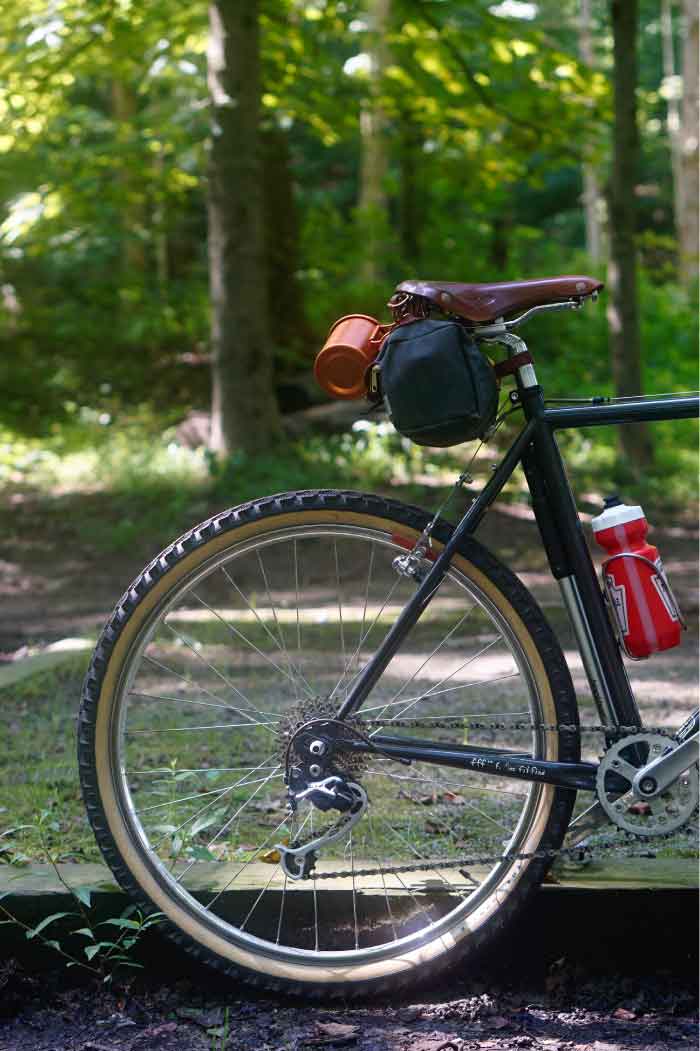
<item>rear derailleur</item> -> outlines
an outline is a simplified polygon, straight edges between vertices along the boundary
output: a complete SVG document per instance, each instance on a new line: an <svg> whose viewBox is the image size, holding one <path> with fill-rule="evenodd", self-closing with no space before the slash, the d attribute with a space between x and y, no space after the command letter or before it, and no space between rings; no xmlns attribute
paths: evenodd
<svg viewBox="0 0 700 1051"><path fill-rule="evenodd" d="M337 732L331 720L304 726L293 735L286 750L287 807L290 814L296 813L300 803L307 802L321 812L338 811L341 815L328 829L302 842L296 838L290 845L278 844L276 848L280 854L280 864L286 875L293 880L309 878L314 868L320 848L346 835L362 816L368 804L367 795L363 787L352 778L352 774L337 767L332 761L338 749ZM341 724L345 733L347 726Z"/></svg>

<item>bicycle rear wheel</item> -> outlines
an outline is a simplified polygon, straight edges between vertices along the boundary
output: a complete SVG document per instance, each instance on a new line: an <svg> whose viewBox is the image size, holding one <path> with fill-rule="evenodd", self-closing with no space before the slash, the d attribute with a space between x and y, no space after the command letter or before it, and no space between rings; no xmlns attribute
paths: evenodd
<svg viewBox="0 0 700 1051"><path fill-rule="evenodd" d="M543 859L506 857L560 846L574 802L574 792L420 763L405 767L377 755L348 761L348 774L368 793L368 808L353 829L321 849L312 878L292 883L281 868L278 845L315 835L332 819L305 803L293 816L285 811L284 731L336 709L416 586L393 571L391 562L423 529L429 518L418 509L363 494L324 491L282 494L225 512L189 532L155 559L124 594L97 645L86 680L79 722L79 761L85 802L99 845L118 880L146 910L163 912L166 932L207 962L270 988L347 995L391 989L482 948L521 908L546 871ZM541 725L577 722L575 697L563 655L540 610L516 577L474 540L466 541L429 607L370 695L358 718L398 724L391 734L506 748L536 758L576 760L578 735L544 730ZM448 538L451 527L441 522L434 533L437 549ZM465 855L493 859L465 868ZM479 729L479 722L496 720L501 729Z"/></svg>

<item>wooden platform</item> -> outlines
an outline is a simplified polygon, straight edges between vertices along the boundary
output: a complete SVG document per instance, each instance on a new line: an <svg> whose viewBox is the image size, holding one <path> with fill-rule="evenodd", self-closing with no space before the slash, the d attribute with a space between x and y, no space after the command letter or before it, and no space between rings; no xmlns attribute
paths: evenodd
<svg viewBox="0 0 700 1051"><path fill-rule="evenodd" d="M698 964L698 865L693 859L626 859L559 869L538 891L531 904L496 947L478 961L475 978L501 980L517 973L541 979L555 961L564 959L594 973L649 974L664 970L686 975L696 972ZM74 889L90 888L92 924L120 915L130 902L103 864L67 865L60 866L60 880L50 866L0 867L0 902L15 918L32 927L54 913L75 911L76 903L61 879ZM231 866L201 863L190 873L189 888L201 901L222 890L217 909L240 916L242 905L253 902L270 876L270 866L258 866L263 872L252 871L245 884L223 890L231 874ZM155 928L144 937L137 952L141 963L169 979L192 974L200 966L171 944L164 953L162 937ZM3 956L18 958L27 969L39 970L62 965L53 952L26 938L24 930L13 924L2 927ZM48 937L59 938L63 947L80 954L85 940L70 933L85 922L74 916L57 921L46 931ZM377 889L376 879L357 888L364 917L380 917L386 908L384 894ZM436 873L426 873L418 895L423 903L438 902L448 904ZM349 880L328 881L340 916L348 909L351 898ZM303 899L312 892L307 882L288 885L287 909L309 909ZM266 893L271 917L279 910L279 892ZM402 902L399 890L390 892L400 912Z"/></svg>

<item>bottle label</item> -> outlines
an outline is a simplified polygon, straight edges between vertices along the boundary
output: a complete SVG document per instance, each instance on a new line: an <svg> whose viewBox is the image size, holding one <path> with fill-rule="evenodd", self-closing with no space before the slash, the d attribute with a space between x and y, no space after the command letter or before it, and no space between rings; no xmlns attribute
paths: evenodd
<svg viewBox="0 0 700 1051"><path fill-rule="evenodd" d="M629 624L627 608L626 590L623 584L616 584L614 577L610 574L606 574L606 579L607 589L620 630L622 636L628 635L629 631Z"/></svg>
<svg viewBox="0 0 700 1051"><path fill-rule="evenodd" d="M652 582L667 613L671 620L676 622L680 620L679 608L676 601L667 579L661 558L659 557L654 563L657 569L657 574L652 576Z"/></svg>

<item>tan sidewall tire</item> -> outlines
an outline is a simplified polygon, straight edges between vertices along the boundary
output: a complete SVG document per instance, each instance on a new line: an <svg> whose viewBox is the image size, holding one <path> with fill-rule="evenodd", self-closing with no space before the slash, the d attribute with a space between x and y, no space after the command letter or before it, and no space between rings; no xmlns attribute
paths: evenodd
<svg viewBox="0 0 700 1051"><path fill-rule="evenodd" d="M292 511L260 509L260 505L247 505L255 520L245 521L246 508L237 509L244 520L230 528L212 529L213 520L193 531L153 562L126 594L111 621L113 635L115 617L120 622L115 638L107 640L110 652L104 665L104 635L96 650L81 711L81 774L87 806L100 845L121 883L132 893L136 887L152 909L163 912L178 935L182 935L223 968L252 972L256 980L274 987L348 990L398 984L441 959L461 954L465 940L486 927L498 912L509 912L508 900L521 885L534 861L520 861L511 868L507 879L478 908L432 941L399 955L362 963L354 967L333 968L324 962L290 962L235 944L204 925L166 891L136 845L120 804L112 770L110 744L115 703L122 673L131 648L149 617L178 584L223 549L263 534L294 526L337 523L415 537L424 524L407 525L405 512L415 517L417 510L386 503L387 512L405 511L399 519L333 505L354 494L316 494L328 506L299 508ZM571 712L558 714L550 681L533 634L499 586L469 559L459 553L453 564L490 599L510 626L526 656L540 699L545 723L571 721ZM543 786L534 820L520 849L525 853L537 849L546 835L555 800L562 795L550 786ZM552 731L546 735L546 759L559 758L559 736ZM188 541L209 531L209 538L187 550ZM470 547L495 561L472 541ZM377 497L365 500L376 505Z"/></svg>

